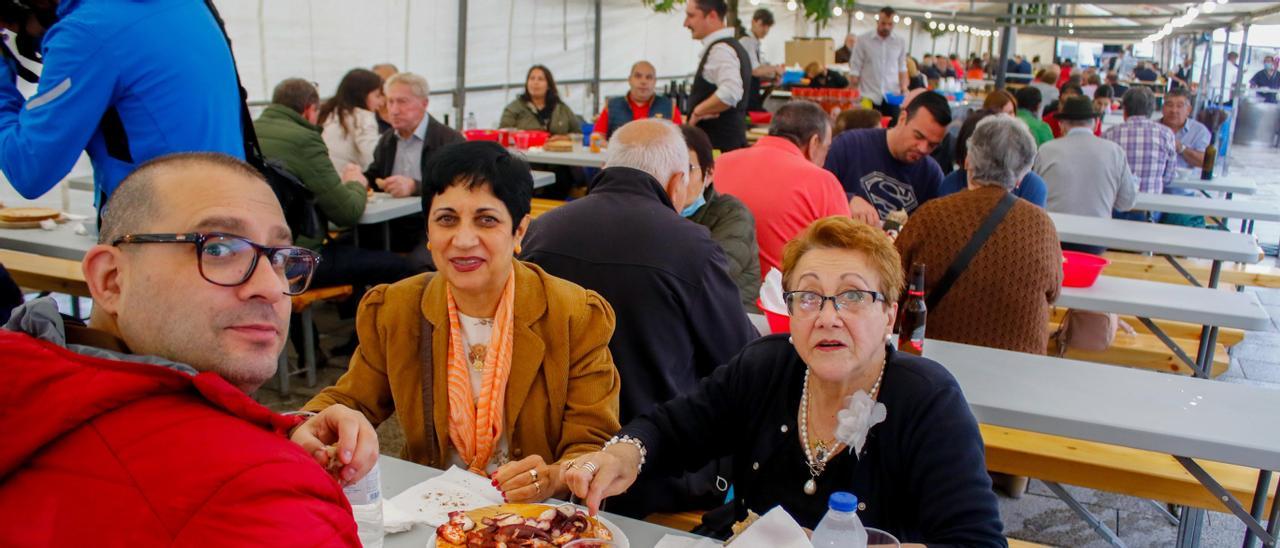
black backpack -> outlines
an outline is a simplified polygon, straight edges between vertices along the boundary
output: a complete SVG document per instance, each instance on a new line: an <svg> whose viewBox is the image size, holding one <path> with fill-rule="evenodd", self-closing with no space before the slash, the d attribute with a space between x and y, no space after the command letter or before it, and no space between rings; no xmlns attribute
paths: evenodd
<svg viewBox="0 0 1280 548"><path fill-rule="evenodd" d="M236 67L237 81L240 97L242 134L245 148L245 161L261 173L274 192L281 206L287 223L295 241L302 236L320 241L325 240L327 235L327 222L316 208L314 194L278 160L269 160L262 154L247 104L247 92L241 82ZM211 0L205 0L206 5L222 31L235 67L234 55L231 49L231 42L226 32L224 23Z"/></svg>

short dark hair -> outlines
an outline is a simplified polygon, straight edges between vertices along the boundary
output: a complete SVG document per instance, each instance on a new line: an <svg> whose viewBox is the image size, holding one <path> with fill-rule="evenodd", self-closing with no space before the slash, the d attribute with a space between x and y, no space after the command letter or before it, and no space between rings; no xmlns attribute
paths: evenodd
<svg viewBox="0 0 1280 548"><path fill-rule="evenodd" d="M926 109L938 124L945 127L951 123L952 119L950 106L946 98L936 92L930 91L926 91L921 93L910 102L904 109L906 120L911 120L919 110Z"/></svg>
<svg viewBox="0 0 1280 548"><path fill-rule="evenodd" d="M697 158L703 176L705 177L708 171L714 168L714 160L713 147L708 137L704 131L696 126L683 125L680 126L687 148L693 152Z"/></svg>
<svg viewBox="0 0 1280 548"><path fill-rule="evenodd" d="M708 14L713 12L717 14L721 19L725 18L728 8L727 3L723 0L690 0L695 7L701 11Z"/></svg>
<svg viewBox="0 0 1280 548"><path fill-rule="evenodd" d="M881 127L882 116L880 112L872 109L855 108L841 112L838 116L833 127L833 139L837 135L846 131L854 129L862 129L877 128Z"/></svg>
<svg viewBox="0 0 1280 548"><path fill-rule="evenodd" d="M1191 94L1186 88L1175 88L1165 92L1165 96L1164 99L1166 104L1171 97L1181 97L1187 100L1188 102L1192 102Z"/></svg>
<svg viewBox="0 0 1280 548"><path fill-rule="evenodd" d="M1084 96L1084 92L1082 87L1077 84L1068 83L1062 86L1060 90L1060 95L1066 95L1068 91L1074 91L1077 95Z"/></svg>
<svg viewBox="0 0 1280 548"><path fill-rule="evenodd" d="M320 99L318 90L313 82L299 78L288 78L279 83L273 90L272 103L283 105L299 113L303 112L307 107L319 104Z"/></svg>
<svg viewBox="0 0 1280 548"><path fill-rule="evenodd" d="M771 11L765 8L760 8L753 13L752 20L755 21L760 21L763 25L771 27L775 24L774 16Z"/></svg>
<svg viewBox="0 0 1280 548"><path fill-rule="evenodd" d="M892 7L887 6L880 8L879 13L885 15L890 16L890 17L896 14L896 11Z"/></svg>
<svg viewBox="0 0 1280 548"><path fill-rule="evenodd" d="M267 183L259 171L243 161L225 154L210 152L184 152L161 156L143 163L122 180L102 208L98 242L108 244L127 234L140 231L154 218L158 207L155 189L156 174L166 169L192 167L223 169L233 174Z"/></svg>
<svg viewBox="0 0 1280 548"><path fill-rule="evenodd" d="M998 113L997 112L984 109L979 109L968 116L963 123L960 130L955 143L955 162L962 167L967 156L968 148L967 143L976 128L978 122L987 117Z"/></svg>
<svg viewBox="0 0 1280 548"><path fill-rule="evenodd" d="M830 119L824 110L815 103L806 101L789 102L781 106L774 114L768 131L769 135L788 139L799 147L804 148L812 137L818 136L820 141L823 133L830 124Z"/></svg>
<svg viewBox="0 0 1280 548"><path fill-rule="evenodd" d="M1035 114L1041 105L1043 98L1041 91L1037 88L1029 85L1017 90L1015 96L1019 109L1025 109Z"/></svg>
<svg viewBox="0 0 1280 548"><path fill-rule="evenodd" d="M1110 85L1102 84L1103 85L1098 85L1095 91L1093 99L1114 99L1114 89Z"/></svg>
<svg viewBox="0 0 1280 548"><path fill-rule="evenodd" d="M533 181L529 165L522 157L513 155L496 142L484 141L469 141L446 146L433 153L422 170L423 174L421 199L424 216L428 214L433 199L454 185L464 185L471 190L486 187L505 205L513 221L513 234L531 210Z"/></svg>

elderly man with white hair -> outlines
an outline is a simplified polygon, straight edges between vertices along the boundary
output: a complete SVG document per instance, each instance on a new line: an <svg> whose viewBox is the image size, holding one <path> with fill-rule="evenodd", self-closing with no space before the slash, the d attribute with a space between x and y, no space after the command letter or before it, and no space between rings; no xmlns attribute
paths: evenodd
<svg viewBox="0 0 1280 548"><path fill-rule="evenodd" d="M968 173L968 190L930 201L916 210L896 241L905 268L918 263L926 266L925 294L930 296L928 338L1043 355L1047 348L1049 311L1059 292L1061 277L1061 251L1055 227L1045 211L1026 201L1016 199L1011 192L1031 168L1037 151L1029 129L1014 117L992 115L978 124L969 140L965 166ZM976 241L973 253L963 256L971 241Z"/></svg>
<svg viewBox="0 0 1280 548"><path fill-rule="evenodd" d="M743 309L735 283L726 270L727 258L706 229L683 218L678 210L686 201L689 156L680 129L668 121L649 119L630 122L618 129L609 143L609 158L604 168L589 186L588 195L544 214L532 223L525 239L522 257L550 273L602 294L614 308L618 323L609 347L622 379L620 420L625 423L661 403L692 390L698 382L757 336ZM715 475L730 476L718 463L699 472L679 478L643 477L626 497L611 501L610 510L633 515L719 506L725 494L715 486Z"/></svg>

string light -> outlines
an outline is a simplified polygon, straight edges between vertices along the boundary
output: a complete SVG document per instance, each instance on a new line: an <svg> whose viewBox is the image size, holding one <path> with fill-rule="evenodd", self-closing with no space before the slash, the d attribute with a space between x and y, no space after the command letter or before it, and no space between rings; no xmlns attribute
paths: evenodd
<svg viewBox="0 0 1280 548"><path fill-rule="evenodd" d="M865 15L861 10L859 10L855 12L855 19L859 21L861 21L864 19Z"/></svg>
<svg viewBox="0 0 1280 548"><path fill-rule="evenodd" d="M932 15L931 12L926 11L924 15L925 19L927 20L932 19Z"/></svg>
<svg viewBox="0 0 1280 548"><path fill-rule="evenodd" d="M908 26L908 27L912 25L912 17L908 16L904 18L903 19L902 23L903 22L904 26Z"/></svg>
<svg viewBox="0 0 1280 548"><path fill-rule="evenodd" d="M838 17L842 15L843 11L841 7L839 6L834 6L832 10L834 16Z"/></svg>
<svg viewBox="0 0 1280 548"><path fill-rule="evenodd" d="M797 7L797 2L794 0L788 0L786 6L789 11L796 11Z"/></svg>
<svg viewBox="0 0 1280 548"><path fill-rule="evenodd" d="M900 22L900 16L896 14L894 16L893 14L893 19L894 23L896 23Z"/></svg>
<svg viewBox="0 0 1280 548"><path fill-rule="evenodd" d="M937 26L937 23L933 21L929 21L928 25L929 29L934 30L936 30Z"/></svg>
<svg viewBox="0 0 1280 548"><path fill-rule="evenodd" d="M947 30L953 32L956 30L956 25L953 23L951 23L947 25Z"/></svg>

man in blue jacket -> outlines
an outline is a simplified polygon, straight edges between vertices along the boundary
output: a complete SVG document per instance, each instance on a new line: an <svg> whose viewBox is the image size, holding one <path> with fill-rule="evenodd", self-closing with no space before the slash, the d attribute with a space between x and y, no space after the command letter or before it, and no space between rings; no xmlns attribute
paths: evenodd
<svg viewBox="0 0 1280 548"><path fill-rule="evenodd" d="M16 87L15 75L27 61L8 56L0 68L0 168L16 190L26 198L36 198L55 186L73 167L83 149L93 164L98 206L103 204L121 180L135 167L155 157L175 152L211 150L244 159L236 74L226 39L205 3L192 0L63 0L54 7L34 7L31 22L52 22L48 26L29 23L24 27L38 34L43 65L36 94L26 100Z"/></svg>

